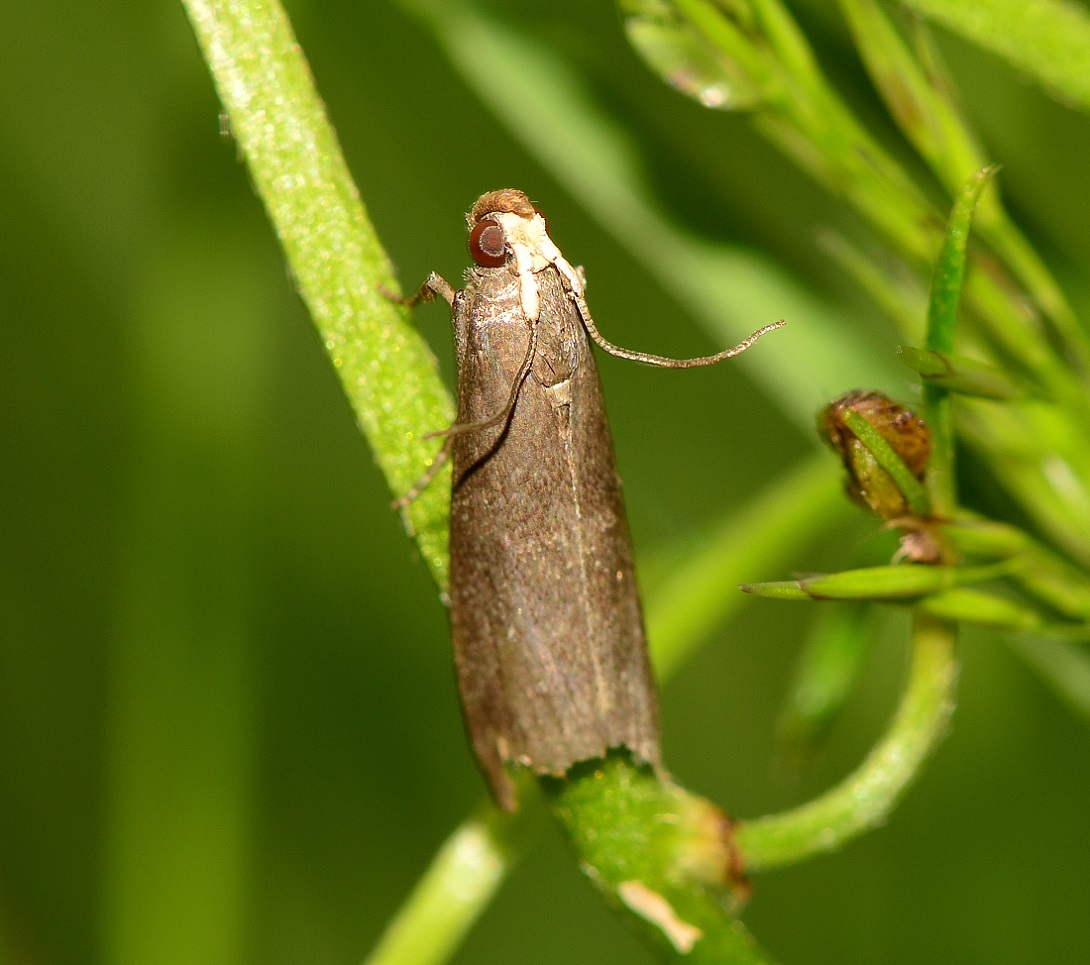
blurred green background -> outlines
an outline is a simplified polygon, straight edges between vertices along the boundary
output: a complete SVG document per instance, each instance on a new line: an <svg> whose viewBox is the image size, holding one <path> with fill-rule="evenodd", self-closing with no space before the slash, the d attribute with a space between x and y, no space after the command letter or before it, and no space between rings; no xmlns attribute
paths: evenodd
<svg viewBox="0 0 1090 965"><path fill-rule="evenodd" d="M440 843L483 794L462 734L442 604L394 513L230 140L218 132L218 102L180 4L107 3L0 7L3 248L0 311L0 963L360 962ZM787 962L1083 962L1090 943L1090 754L1086 727L992 635L969 632L955 730L887 826L832 856L759 878L745 920L768 950ZM288 8L369 210L408 290L434 269L453 281L465 266L463 211L484 189L522 187L547 211L554 239L589 275L591 304L604 335L626 346L681 356L716 347L479 103L420 22L393 1L291 3ZM709 112L664 87L629 50L610 4L491 4L576 66L597 98L638 140L637 164L663 210L694 233L759 250L832 306L847 338L867 340L885 368L898 339L815 245L817 227L858 233L852 215L783 160L738 116ZM905 618L890 613L861 687L815 768L797 777L775 766L774 720L813 609L750 601L663 693L664 757L677 778L742 817L802 802L851 769L881 731L900 686ZM686 373L600 360L638 558L649 562L745 504L815 445L738 363ZM1085 318L1089 304L1090 220L1085 191L1090 122L1039 93L999 62L952 38L940 37L969 112L988 144L1014 215L1049 258ZM550 827L454 959L464 963L644 962L650 957L599 904ZM841 90L892 147L898 148L830 4L792 5ZM876 526L858 514L794 561L796 570L835 568L870 545ZM439 306L419 311L419 324L450 374L448 314Z"/></svg>

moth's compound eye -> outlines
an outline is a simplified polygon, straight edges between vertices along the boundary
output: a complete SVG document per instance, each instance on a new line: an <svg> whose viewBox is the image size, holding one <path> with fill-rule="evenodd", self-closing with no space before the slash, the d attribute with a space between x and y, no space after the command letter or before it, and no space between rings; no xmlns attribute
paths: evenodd
<svg viewBox="0 0 1090 965"><path fill-rule="evenodd" d="M468 246L470 255L477 264L483 267L500 267L506 262L506 250L504 244L504 235L500 224L494 220L486 218L477 223L473 228L469 237Z"/></svg>

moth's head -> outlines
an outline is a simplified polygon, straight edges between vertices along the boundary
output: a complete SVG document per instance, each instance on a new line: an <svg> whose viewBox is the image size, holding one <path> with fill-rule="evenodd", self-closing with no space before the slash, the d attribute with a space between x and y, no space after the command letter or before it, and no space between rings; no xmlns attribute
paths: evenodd
<svg viewBox="0 0 1090 965"><path fill-rule="evenodd" d="M483 194L476 202L466 217L470 232L468 243L469 253L477 265L483 267L500 267L506 264L516 246L527 248L533 253L540 253L548 239L547 223L544 216L530 201L526 194L515 189L504 189Z"/></svg>

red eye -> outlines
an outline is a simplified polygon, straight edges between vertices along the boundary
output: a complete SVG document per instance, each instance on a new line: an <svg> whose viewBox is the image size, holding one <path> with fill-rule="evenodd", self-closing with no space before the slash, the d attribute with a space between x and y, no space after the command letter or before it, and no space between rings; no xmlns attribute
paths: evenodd
<svg viewBox="0 0 1090 965"><path fill-rule="evenodd" d="M473 228L469 237L468 246L470 255L477 264L483 267L500 267L506 262L506 252L503 231L499 223L494 220L486 218L477 223Z"/></svg>

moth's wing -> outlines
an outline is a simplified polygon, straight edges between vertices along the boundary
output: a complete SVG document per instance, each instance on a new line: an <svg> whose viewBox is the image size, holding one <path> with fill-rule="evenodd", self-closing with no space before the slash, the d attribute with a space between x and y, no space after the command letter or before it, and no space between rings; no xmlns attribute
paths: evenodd
<svg viewBox="0 0 1090 965"><path fill-rule="evenodd" d="M657 712L620 493L597 376L578 315L553 270L538 275L542 304L535 361L507 426L455 437L451 535L451 613L455 658L467 726L476 753L501 806L515 806L504 762L519 763L543 773L563 773L575 762L604 755L610 746L628 746L641 761L658 764ZM474 306L488 301L487 317L463 311L459 356L460 422L486 418L503 408L529 344L529 329L517 306L517 290L497 284L489 292L478 288Z"/></svg>

